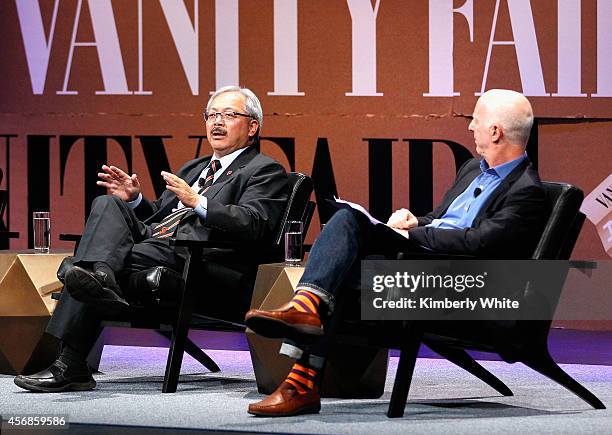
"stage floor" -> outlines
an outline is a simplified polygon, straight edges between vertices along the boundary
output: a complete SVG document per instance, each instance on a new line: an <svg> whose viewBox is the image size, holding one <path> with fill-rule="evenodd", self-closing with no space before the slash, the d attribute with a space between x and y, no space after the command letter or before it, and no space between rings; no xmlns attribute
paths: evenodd
<svg viewBox="0 0 612 435"><path fill-rule="evenodd" d="M179 389L176 394L161 394L161 386L167 350L162 348L140 348L108 345L104 351L100 374L95 375L99 387L93 392L50 394L36 394L25 392L14 385L12 376L0 376L0 413L5 420L11 415L36 414L68 416L70 423L81 433L104 433L113 426L113 433L143 433L145 427L153 429L150 434L174 432L161 429L173 429L236 432L359 434L416 433L612 433L612 410L595 410L566 390L520 364L509 365L499 361L484 361L483 365L495 374L514 391L515 397L502 397L480 381L444 360L423 358L418 360L404 418L389 420L385 415L392 386L392 376L388 376L384 397L380 399L357 400L323 399L321 414L278 419L252 417L246 411L248 404L264 397L257 393L249 354L245 351L209 351L223 371L216 374L205 373L199 364L189 357L185 357ZM594 393L608 406L612 406L612 366L568 364L562 367ZM397 357L391 357L389 373L395 374Z"/></svg>

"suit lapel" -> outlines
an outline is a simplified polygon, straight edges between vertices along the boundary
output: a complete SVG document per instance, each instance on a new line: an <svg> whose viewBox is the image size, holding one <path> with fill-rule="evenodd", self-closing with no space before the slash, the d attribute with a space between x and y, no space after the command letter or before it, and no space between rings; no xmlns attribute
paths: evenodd
<svg viewBox="0 0 612 435"><path fill-rule="evenodd" d="M219 193L224 185L228 182L245 166L255 157L258 153L254 146L251 147L240 154L230 165L229 167L220 169L222 172L218 179L211 185L204 195L208 198L212 199Z"/></svg>
<svg viewBox="0 0 612 435"><path fill-rule="evenodd" d="M465 191L470 184L481 172L479 164L471 170L464 175L462 177L457 183L453 189L451 194L446 197L447 199L445 203L443 203L443 210L439 217L443 216L446 212L451 203L462 193Z"/></svg>
<svg viewBox="0 0 612 435"><path fill-rule="evenodd" d="M219 177L210 187L204 195L208 198L214 198L225 184L231 180L236 173L253 159L258 153L255 147L251 146L237 157L228 168L221 168L222 173ZM170 213L172 209L176 207L178 203L178 199L174 193L171 193L161 208L153 215L144 222L155 222L158 218L163 217ZM194 168L190 170L184 178L189 185L193 185L199 177L202 171L210 163L212 156L203 159L201 163L197 164Z"/></svg>
<svg viewBox="0 0 612 435"><path fill-rule="evenodd" d="M212 157L207 157L202 160L202 162L196 165L188 172L184 178L185 182L191 186L197 181L201 173L206 167L209 163ZM168 198L167 203L160 210L168 208L168 211L177 206L179 201L177 195L171 192L171 194Z"/></svg>
<svg viewBox="0 0 612 435"><path fill-rule="evenodd" d="M522 175L526 168L530 165L530 161L526 158L509 174L507 175L497 188L492 193L483 204L476 218L480 217L483 213L487 210L501 197L505 194L516 180Z"/></svg>
<svg viewBox="0 0 612 435"><path fill-rule="evenodd" d="M185 181L191 186L197 181L202 171L206 168L210 161L212 156L205 158L201 163L197 165L191 170L188 173L185 177Z"/></svg>
<svg viewBox="0 0 612 435"><path fill-rule="evenodd" d="M179 201L177 196L172 192L168 191L169 193L168 197L164 200L163 204L158 211L144 221L145 223L156 222L171 213L173 208L177 206ZM184 179L189 185L193 185L196 181L204 168L207 166L210 161L211 157L205 157L200 163L195 165L187 174Z"/></svg>
<svg viewBox="0 0 612 435"><path fill-rule="evenodd" d="M467 175L460 180L455 189L454 195L448 205L457 198L460 194L464 192L472 182L481 172L480 166L477 166L474 170L470 171Z"/></svg>

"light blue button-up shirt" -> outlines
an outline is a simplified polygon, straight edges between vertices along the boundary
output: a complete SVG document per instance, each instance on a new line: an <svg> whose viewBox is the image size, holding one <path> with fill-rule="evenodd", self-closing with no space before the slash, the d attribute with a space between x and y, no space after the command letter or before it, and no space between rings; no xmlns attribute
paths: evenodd
<svg viewBox="0 0 612 435"><path fill-rule="evenodd" d="M480 163L481 172L459 196L451 203L446 212L441 218L435 219L426 226L447 229L461 229L471 227L474 220L483 205L487 200L495 189L499 186L505 177L520 164L527 157L526 153L521 156L491 169L483 158Z"/></svg>

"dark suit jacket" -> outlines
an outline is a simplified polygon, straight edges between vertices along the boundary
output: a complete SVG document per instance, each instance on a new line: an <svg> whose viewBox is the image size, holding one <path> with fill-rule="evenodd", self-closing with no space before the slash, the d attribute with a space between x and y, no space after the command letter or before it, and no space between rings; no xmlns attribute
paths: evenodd
<svg viewBox="0 0 612 435"><path fill-rule="evenodd" d="M204 221L192 210L182 219L176 234L176 238L196 240L233 240L247 243L252 242L264 243L271 242L275 234L288 198L288 190L287 175L283 167L277 162L268 157L258 153L254 147L250 147L238 156L229 167L221 169L222 173L205 194L208 201L207 216ZM147 224L158 223L180 202L173 192L165 190L158 200L150 201L144 199L135 210L137 216ZM176 174L190 184L194 184L201 172L209 163L211 155L187 162Z"/></svg>
<svg viewBox="0 0 612 435"><path fill-rule="evenodd" d="M229 167L221 168L222 173L205 194L208 200L207 217L203 220L192 210L181 221L175 237L179 239L237 241L242 248L234 250L209 250L204 253L206 261L202 262L199 271L206 283L207 292L204 300L198 301L196 309L214 317L242 320L250 302L250 297L258 263L269 262L270 254L268 250L278 230L289 194L288 177L282 165L257 151L253 146L238 156ZM148 225L159 222L178 204L178 197L167 189L156 201L143 200L135 210L138 217ZM212 157L208 156L187 162L176 174L192 186ZM177 247L176 253L181 257L186 253Z"/></svg>
<svg viewBox="0 0 612 435"><path fill-rule="evenodd" d="M481 172L478 159L470 159L459 170L454 184L445 195L440 205L427 215L418 218L419 227L409 230L410 239L423 247L436 251L450 253L461 253L492 258L527 258L533 253L549 212L546 195L537 172L526 158L502 182L483 205L470 228L462 229L446 229L425 227L435 219L442 217L454 199L465 190L468 186Z"/></svg>

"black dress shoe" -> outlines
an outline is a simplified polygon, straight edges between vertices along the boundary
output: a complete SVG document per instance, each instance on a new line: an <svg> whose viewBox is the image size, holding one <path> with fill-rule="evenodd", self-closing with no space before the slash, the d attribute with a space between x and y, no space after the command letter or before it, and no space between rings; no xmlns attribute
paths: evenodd
<svg viewBox="0 0 612 435"><path fill-rule="evenodd" d="M60 360L56 360L51 366L44 370L35 374L27 376L21 375L14 378L14 383L18 386L24 389L35 392L53 392L76 391L85 391L95 389L96 383L87 367L76 369L72 369Z"/></svg>
<svg viewBox="0 0 612 435"><path fill-rule="evenodd" d="M74 261L74 257L72 256L68 256L63 259L60 265L56 274L59 281L63 284L65 283L65 276L67 272L75 266Z"/></svg>
<svg viewBox="0 0 612 435"><path fill-rule="evenodd" d="M105 309L105 311L110 308L120 310L130 306L124 298L118 286L109 278L107 274L101 271L91 272L78 266L74 266L65 274L65 288L73 298L83 303L96 305Z"/></svg>

